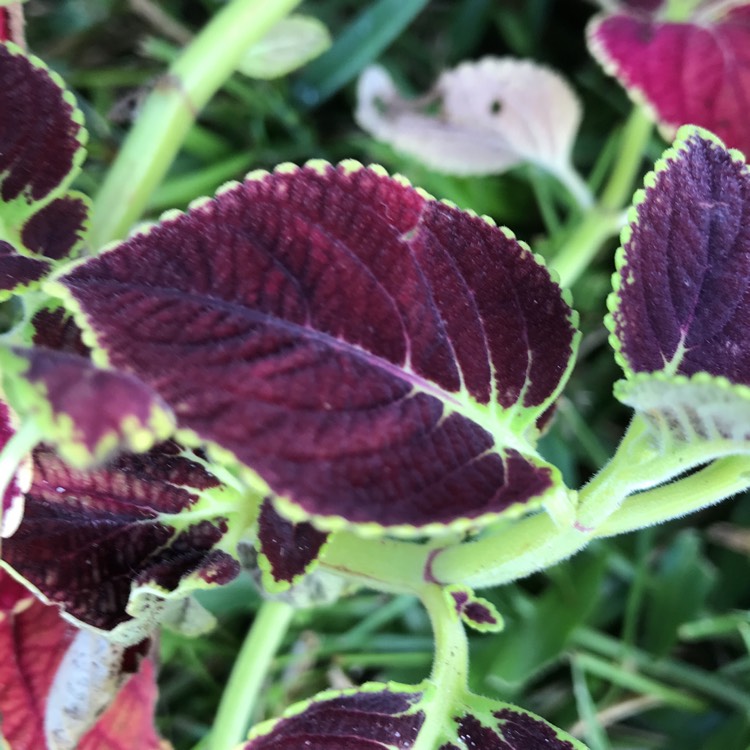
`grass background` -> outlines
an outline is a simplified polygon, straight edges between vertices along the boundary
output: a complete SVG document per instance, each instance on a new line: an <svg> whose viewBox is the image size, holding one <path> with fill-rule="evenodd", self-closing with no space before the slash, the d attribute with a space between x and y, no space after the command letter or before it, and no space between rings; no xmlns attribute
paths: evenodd
<svg viewBox="0 0 750 750"><path fill-rule="evenodd" d="M527 707L583 738L594 749L745 750L750 744L750 604L748 578L750 502L740 497L681 521L617 539L596 543L570 561L514 585L483 592L503 612L508 626L502 634L472 636L473 689ZM376 160L438 196L491 215L541 252L552 252L568 231L557 185L525 168L494 178L458 179L432 173L366 137L353 123L353 84L362 66L374 60L385 63L407 90L424 91L444 68L489 54L528 57L559 70L583 99L584 119L574 156L578 168L595 181L612 155L612 145L631 106L623 92L587 55L583 29L596 8L580 0L309 0L299 9L325 21L336 42L328 54L290 78L266 83L235 76L203 112L168 177L150 200L149 214L180 206L253 168L312 158ZM149 21L149 3L130 0L28 0L26 10L30 48L66 78L85 114L90 135L89 159L77 186L92 195L116 152L140 99L179 49L179 34L195 32L223 3L216 0L166 1L157 4L176 26ZM325 687L353 684L369 679L421 680L429 670L433 646L428 619L415 600L362 591L333 605L299 613L274 668L257 718L277 715L286 705ZM580 359L543 450L563 470L570 486L580 486L612 454L629 415L610 395L618 374L602 322L613 263L613 242L573 288L584 334ZM209 729L224 683L259 600L248 579L202 597L221 623L211 636L192 641L165 632L162 642L160 728L178 750L192 748ZM655 135L643 162L644 173L665 145Z"/></svg>

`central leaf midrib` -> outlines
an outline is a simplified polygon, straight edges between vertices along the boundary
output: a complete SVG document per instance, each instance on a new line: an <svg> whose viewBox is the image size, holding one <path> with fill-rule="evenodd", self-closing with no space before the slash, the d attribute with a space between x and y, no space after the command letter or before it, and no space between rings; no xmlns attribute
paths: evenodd
<svg viewBox="0 0 750 750"><path fill-rule="evenodd" d="M250 321L268 323L302 337L365 360L367 364L411 385L415 389L435 398L453 410L495 435L501 425L500 421L492 418L487 407L479 403L471 404L471 395L467 392L452 393L444 390L439 385L403 366L398 365L357 345L306 325L287 320L270 313L260 312L240 302L229 301L223 298L184 290L173 287L140 285L107 279L91 279L89 283L96 286L99 292L105 287L126 288L130 293L135 288L140 290L145 298L173 296L180 302L194 303L199 307L227 312ZM93 316L86 309L86 302L79 299L83 313L87 316L89 326L96 334L97 328ZM68 288L77 297L76 289L80 286L74 282ZM117 296L117 292L112 292L112 297Z"/></svg>

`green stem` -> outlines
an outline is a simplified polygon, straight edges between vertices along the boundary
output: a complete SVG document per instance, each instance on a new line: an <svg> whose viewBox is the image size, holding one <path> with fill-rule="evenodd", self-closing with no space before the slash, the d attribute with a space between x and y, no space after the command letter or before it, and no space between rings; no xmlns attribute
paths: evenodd
<svg viewBox="0 0 750 750"><path fill-rule="evenodd" d="M632 195L634 181L642 161L644 151L652 130L652 122L644 110L637 105L632 111L623 131L617 160L598 204L591 209L548 265L559 274L562 287L570 287L590 263L606 240L618 232L621 222L621 210Z"/></svg>
<svg viewBox="0 0 750 750"><path fill-rule="evenodd" d="M248 48L265 34L269 28L288 14L302 0L234 0L216 15L157 84L146 100L134 127L129 134L95 201L89 238L92 250L96 251L112 240L121 238L140 216L151 194L169 168L197 114L236 68Z"/></svg>
<svg viewBox="0 0 750 750"><path fill-rule="evenodd" d="M368 539L349 532L339 532L332 535L321 557L321 565L337 573L354 579L379 590L402 593L414 593L420 590L424 583L423 575L430 555L430 548L425 545L410 542L385 539Z"/></svg>
<svg viewBox="0 0 750 750"><path fill-rule="evenodd" d="M596 537L607 537L630 532L637 529L662 523L697 511L750 488L750 458L746 456L736 456L718 460L709 466L687 477L663 486L634 495L629 499L596 530Z"/></svg>
<svg viewBox="0 0 750 750"><path fill-rule="evenodd" d="M435 644L435 652L430 679L435 692L429 703L426 719L412 750L431 750L438 745L438 739L442 735L445 719L453 715L455 705L468 690L469 654L468 641L461 619L449 597L440 585L429 584L422 587L419 595L429 615L433 629Z"/></svg>
<svg viewBox="0 0 750 750"><path fill-rule="evenodd" d="M294 614L294 608L285 602L277 601L265 601L259 609L235 662L228 682L223 693L210 738L209 750L231 750L245 739L257 701L275 654L284 638Z"/></svg>

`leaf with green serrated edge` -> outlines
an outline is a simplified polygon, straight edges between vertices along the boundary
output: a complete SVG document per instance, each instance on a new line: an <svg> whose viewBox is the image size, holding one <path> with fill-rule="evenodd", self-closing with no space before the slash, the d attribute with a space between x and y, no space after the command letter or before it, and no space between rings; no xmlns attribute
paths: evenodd
<svg viewBox="0 0 750 750"><path fill-rule="evenodd" d="M18 531L4 543L2 564L48 602L59 604L66 618L108 634L111 639L126 645L141 641L164 619L180 624L187 617L187 627L196 629L195 612L184 599L194 590L224 584L238 575L239 565L235 558L237 537L246 531L247 501L224 487L198 464L180 456L176 446L166 443L145 454L125 454L103 469L74 471L46 448L35 449L33 479L27 494L24 516Z"/></svg>
<svg viewBox="0 0 750 750"><path fill-rule="evenodd" d="M119 451L145 452L155 444L168 438L174 430L173 415L161 398L149 387L131 375L97 368L88 360L75 354L36 347L0 349L0 363L7 396L11 404L23 420L34 420L44 441L55 446L62 458L73 467L81 468L100 464Z"/></svg>
<svg viewBox="0 0 750 750"><path fill-rule="evenodd" d="M187 214L169 213L162 223L73 268L48 289L65 298L96 348L94 359L133 373L153 387L176 412L181 440L208 443L252 470L245 473L257 493L274 496L277 509L293 522L312 521L321 532L349 526L410 536L481 527L504 513L525 511L564 491L557 471L538 457L526 433L558 394L569 374L579 335L566 297L537 258L508 231L432 198L382 170L348 162L336 167L318 162L299 168L287 164L272 174L254 173L244 183L227 186L214 199L197 202Z"/></svg>
<svg viewBox="0 0 750 750"><path fill-rule="evenodd" d="M7 42L0 44L0 227L0 300L34 285L60 260L74 256L80 248L88 224L89 202L85 196L65 190L79 170L85 155L83 145L86 138L82 116L60 78L35 57L26 55L17 45Z"/></svg>
<svg viewBox="0 0 750 750"><path fill-rule="evenodd" d="M445 588L445 595L449 597L456 610L465 624L480 632L500 632L504 626L503 618L492 603L486 599L476 596L472 589L466 586L458 585L453 585Z"/></svg>
<svg viewBox="0 0 750 750"><path fill-rule="evenodd" d="M31 482L31 457L27 456L21 460L5 489L0 508L0 538L6 538L12 536L17 530L23 516L24 502L24 494ZM0 397L0 452L16 432L18 427L18 419L5 401ZM4 395L0 388L0 396Z"/></svg>
<svg viewBox="0 0 750 750"><path fill-rule="evenodd" d="M436 704L436 688L427 681L418 686L370 683L354 690L325 692L310 701L291 707L282 718L261 724L251 732L249 740L235 750L297 750L303 747L309 750L411 750L418 741L424 750L463 750L470 748L487 750L585 750L583 745L533 714L517 707L467 693L448 704ZM433 741L427 743L427 732Z"/></svg>
<svg viewBox="0 0 750 750"><path fill-rule="evenodd" d="M694 127L681 128L676 141L645 179L645 188L636 194L630 224L623 232L608 319L612 342L628 380L617 384L615 395L646 417L659 448L667 451L673 442L709 441L717 450L706 453L705 461L725 450L746 452L746 431L741 421L750 407L750 285L750 173L740 153L727 150L715 136Z"/></svg>

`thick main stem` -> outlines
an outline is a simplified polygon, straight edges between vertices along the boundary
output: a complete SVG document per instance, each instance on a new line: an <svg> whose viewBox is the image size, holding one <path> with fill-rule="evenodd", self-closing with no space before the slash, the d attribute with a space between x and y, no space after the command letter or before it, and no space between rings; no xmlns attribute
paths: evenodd
<svg viewBox="0 0 750 750"><path fill-rule="evenodd" d="M152 192L165 175L198 113L239 64L247 49L299 4L300 0L234 0L215 16L156 85L147 98L133 128L129 134L95 201L89 238L91 250L95 252L108 242L122 237L140 216Z"/></svg>
<svg viewBox="0 0 750 750"><path fill-rule="evenodd" d="M294 614L294 608L285 602L275 601L265 601L259 610L234 664L229 680L224 690L210 739L209 750L231 750L245 739L260 691L268 675L269 669L275 655L285 636Z"/></svg>

